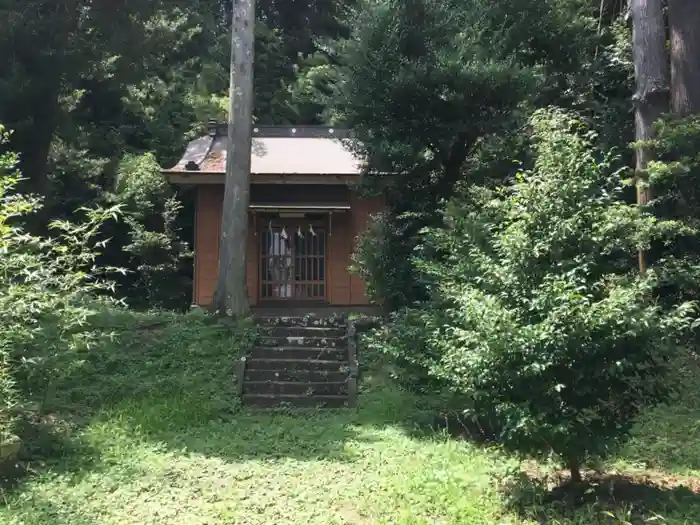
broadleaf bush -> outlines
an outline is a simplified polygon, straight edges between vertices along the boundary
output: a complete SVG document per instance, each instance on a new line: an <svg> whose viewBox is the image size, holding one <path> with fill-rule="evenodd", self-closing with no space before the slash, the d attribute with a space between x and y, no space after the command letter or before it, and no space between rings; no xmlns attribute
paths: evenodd
<svg viewBox="0 0 700 525"><path fill-rule="evenodd" d="M576 116L558 109L536 111L531 121L535 168L518 174L513 184L494 190L471 187L452 200L444 212L444 227L426 229L415 262L432 294L431 300L397 314L391 326L375 334L370 343L395 356L399 375L406 383L416 379L434 393L448 391L461 402L464 417L497 421L497 435L505 448L531 457L554 455L578 477L585 460L603 457L624 438L641 409L665 401L673 389L668 373L692 319L695 306L689 302L661 306L653 295L664 267L656 265L640 276L636 268L637 251L657 242L671 242L674 236L693 234L685 224L653 217L646 209L626 203L619 161L614 154L595 150L595 135L585 129Z"/></svg>

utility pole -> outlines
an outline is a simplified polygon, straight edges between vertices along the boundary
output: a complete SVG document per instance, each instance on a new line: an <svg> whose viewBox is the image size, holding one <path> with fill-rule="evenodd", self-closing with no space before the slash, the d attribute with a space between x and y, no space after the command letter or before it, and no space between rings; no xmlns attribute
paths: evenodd
<svg viewBox="0 0 700 525"><path fill-rule="evenodd" d="M636 91L633 97L635 112L635 140L638 142L652 140L654 133L654 122L664 113L668 111L669 103L668 57L666 51L666 34L661 0L630 0L630 7L633 23L633 51L636 86ZM648 147L637 147L636 155L637 204L646 205L651 197L645 174L650 160L652 160ZM645 273L647 265L645 253L641 249L638 256L640 273Z"/></svg>
<svg viewBox="0 0 700 525"><path fill-rule="evenodd" d="M246 287L246 265L252 134L253 80L255 12L255 0L233 0L231 50L227 158L220 244L218 277L211 310L218 315L240 318L250 313Z"/></svg>

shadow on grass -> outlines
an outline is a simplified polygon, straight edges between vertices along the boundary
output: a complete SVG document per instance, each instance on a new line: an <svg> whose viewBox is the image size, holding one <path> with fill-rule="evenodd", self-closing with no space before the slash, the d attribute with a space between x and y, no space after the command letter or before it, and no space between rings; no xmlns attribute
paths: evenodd
<svg viewBox="0 0 700 525"><path fill-rule="evenodd" d="M625 475L599 474L588 476L582 484L552 483L549 479L532 477L523 473L519 478L503 486L508 508L523 518L547 525L554 523L618 523L627 524L668 523L700 523L700 498L698 481L659 477L653 478L648 475Z"/></svg>
<svg viewBox="0 0 700 525"><path fill-rule="evenodd" d="M73 434L78 425L68 420L54 417L41 417L37 415L26 416L18 422L16 432L22 441L22 446L16 460L3 464L0 470L0 503L8 495L21 488L26 478L36 473L49 468L56 474L69 473L75 474L88 470L93 470L96 466L99 455L98 450L75 438Z"/></svg>
<svg viewBox="0 0 700 525"><path fill-rule="evenodd" d="M479 420L462 418L457 412L442 412L433 408L424 408L412 417L407 423L406 430L411 437L418 439L429 439L438 434L443 435L455 440L467 441L475 445L488 447L498 444L498 430L493 423L485 419Z"/></svg>
<svg viewBox="0 0 700 525"><path fill-rule="evenodd" d="M642 463L652 468L666 471L681 475L699 471L700 467L700 361L696 355L691 353L674 364L675 382L681 388L669 402L644 413L637 422L628 442L624 446L621 452L624 457L634 458L636 463Z"/></svg>
<svg viewBox="0 0 700 525"><path fill-rule="evenodd" d="M31 499L31 507L27 511L24 517L27 523L47 525L95 525L95 520L84 515L81 509L69 504L65 500L59 501L51 500L44 497L33 495Z"/></svg>
<svg viewBox="0 0 700 525"><path fill-rule="evenodd" d="M371 429L390 426L410 426L416 410L413 398L393 388L383 377L364 378L359 410L248 411L240 407L233 378L234 364L245 345L246 334L231 326L213 321L210 317L194 318L183 316L163 322L162 318L132 317L111 316L103 323L110 329L115 329L119 335L87 353L81 364L60 380L54 390L57 394L51 401L52 411L77 414L90 426L98 425L118 427L123 434L138 440L152 443L171 451L221 458L227 461L242 461L254 458L273 459L352 461L353 453L349 443L373 441L375 434ZM110 439L108 431L98 439Z"/></svg>
<svg viewBox="0 0 700 525"><path fill-rule="evenodd" d="M299 461L327 460L337 462L354 461L355 453L349 444L370 443L377 439L375 431L390 427L404 427L410 419L413 406L411 399L383 382L381 378L365 381L365 390L361 396L359 409L279 410L249 410L241 407L234 401L235 393L229 392L217 397L184 391L177 395L151 395L140 398L127 399L110 407L104 407L95 416L92 422L116 422L139 440L149 441L174 452L184 452L232 461L291 459Z"/></svg>

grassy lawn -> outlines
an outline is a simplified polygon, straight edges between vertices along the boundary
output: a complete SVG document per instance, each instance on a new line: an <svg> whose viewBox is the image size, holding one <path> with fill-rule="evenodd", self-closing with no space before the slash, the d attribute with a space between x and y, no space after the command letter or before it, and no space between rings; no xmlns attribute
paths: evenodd
<svg viewBox="0 0 700 525"><path fill-rule="evenodd" d="M553 524L642 523L700 524L700 498L691 489L700 482L700 447L696 425L700 417L699 375L691 362L683 372L690 393L645 417L636 428L634 438L608 468L622 474L614 486L608 478L579 505L548 501L532 484L505 492L501 479L514 462L496 451L462 440L455 440L411 422L422 412L417 400L395 390L380 376L366 377L359 410L288 413L257 413L240 410L235 406L230 363L240 350L237 333L196 316L103 315L102 324L115 335L84 355L82 364L57 383L51 400L53 433L32 427L29 454L45 458L29 464L30 471L15 487L6 489L0 498L0 521L3 525L288 524L320 525L343 524L466 524Z"/></svg>

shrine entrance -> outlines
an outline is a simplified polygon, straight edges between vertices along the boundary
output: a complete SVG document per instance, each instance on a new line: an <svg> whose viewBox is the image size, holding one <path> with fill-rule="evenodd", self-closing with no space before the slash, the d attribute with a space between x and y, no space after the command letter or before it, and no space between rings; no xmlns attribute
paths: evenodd
<svg viewBox="0 0 700 525"><path fill-rule="evenodd" d="M327 297L327 237L327 231L324 219L317 220L276 218L262 220L258 228L260 252L259 256L260 274L259 296L262 301L325 301Z"/></svg>

